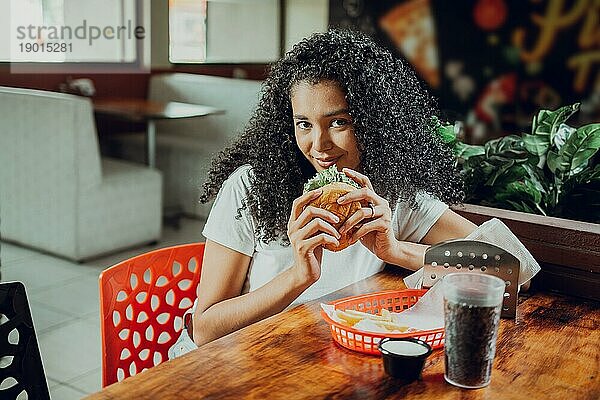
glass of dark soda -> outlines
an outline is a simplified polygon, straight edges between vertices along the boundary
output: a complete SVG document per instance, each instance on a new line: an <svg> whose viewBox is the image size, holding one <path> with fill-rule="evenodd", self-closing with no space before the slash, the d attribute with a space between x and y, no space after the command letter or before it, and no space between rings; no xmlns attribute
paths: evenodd
<svg viewBox="0 0 600 400"><path fill-rule="evenodd" d="M497 335L505 287L505 282L501 279L494 276L475 273L454 273L445 276L443 281L445 328L445 378L447 382L459 387L473 389L484 387L490 383L492 367L495 354Z"/></svg>

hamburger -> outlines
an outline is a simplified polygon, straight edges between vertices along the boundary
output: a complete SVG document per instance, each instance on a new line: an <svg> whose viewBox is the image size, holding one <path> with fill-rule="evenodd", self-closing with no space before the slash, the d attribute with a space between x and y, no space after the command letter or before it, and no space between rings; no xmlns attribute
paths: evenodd
<svg viewBox="0 0 600 400"><path fill-rule="evenodd" d="M360 189L360 185L348 177L342 172L338 171L336 164L327 169L319 172L304 185L304 193L320 188L322 189L321 195L317 198L311 201L308 205L324 209L333 213L339 218L339 222L333 225L336 230L339 230L347 219L363 206L359 201L341 205L337 203L338 198L354 190ZM339 246L328 244L323 247L329 250L335 252L342 250L349 246L349 241L357 226L352 230L342 234L339 240Z"/></svg>

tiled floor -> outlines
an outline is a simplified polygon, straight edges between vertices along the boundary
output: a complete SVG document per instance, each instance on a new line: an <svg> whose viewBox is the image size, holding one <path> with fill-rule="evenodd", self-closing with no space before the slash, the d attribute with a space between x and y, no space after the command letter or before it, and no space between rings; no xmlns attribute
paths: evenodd
<svg viewBox="0 0 600 400"><path fill-rule="evenodd" d="M47 378L52 398L62 400L77 399L101 389L101 362L98 276L102 270L120 261L155 248L204 240L201 234L204 222L191 219L183 219L179 230L167 227L163 229L163 238L157 245L136 248L80 264L61 259L3 242L0 242L2 281L22 281L26 287Z"/></svg>

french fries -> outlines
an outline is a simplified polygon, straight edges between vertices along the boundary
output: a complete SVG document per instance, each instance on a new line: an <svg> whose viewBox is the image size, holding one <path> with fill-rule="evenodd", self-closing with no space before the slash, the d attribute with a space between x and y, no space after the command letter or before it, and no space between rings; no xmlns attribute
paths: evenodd
<svg viewBox="0 0 600 400"><path fill-rule="evenodd" d="M336 316L346 325L351 327L364 320L369 320L382 329L389 332L399 332L401 333L409 331L409 327L400 325L395 322L392 313L386 309L382 309L380 315L372 314L355 310L343 310L335 309Z"/></svg>
<svg viewBox="0 0 600 400"><path fill-rule="evenodd" d="M336 314L340 320L341 319L347 325L352 326L354 325L363 319L363 317L353 315L345 311L340 310L336 310Z"/></svg>

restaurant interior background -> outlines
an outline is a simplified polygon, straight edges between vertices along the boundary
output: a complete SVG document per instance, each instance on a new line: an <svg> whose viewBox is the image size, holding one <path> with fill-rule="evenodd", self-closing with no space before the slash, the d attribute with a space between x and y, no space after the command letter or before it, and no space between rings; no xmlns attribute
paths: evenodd
<svg viewBox="0 0 600 400"><path fill-rule="evenodd" d="M480 143L503 135L527 132L537 111L581 102L580 112L569 121L573 127L600 120L600 27L598 2L591 0L545 0L541 1L477 0L454 2L439 0L140 0L130 16L147 27L150 35L136 55L148 57L149 65L135 64L130 72L122 58L107 55L105 61L54 63L10 63L8 30L0 42L0 86L81 93L80 79L91 79L94 101L113 98L150 99L153 79L175 73L225 77L234 85L241 80L261 81L268 66L304 36L333 27L353 28L366 32L413 66L421 80L437 99L442 118L462 122L465 143ZM163 207L175 206L178 212L176 220L168 220L157 243L124 249L79 263L55 257L26 244L3 241L0 250L2 280L20 279L27 282L50 390L56 398L77 398L100 389L100 364L97 277L102 270L133 255L172 244L202 241L201 230L208 208L195 202L211 155L236 133L235 129L224 137L184 135L160 135L161 129L173 131L190 126L174 121L170 128L159 125L157 141L157 166L163 173ZM112 118L97 114L95 120L101 154L144 164L144 123ZM0 9L7 10L16 4L40 11L39 19L48 24L63 22L79 7L74 0L0 0ZM92 19L114 11L122 19L125 0L111 0L85 10L85 18ZM258 86L252 86L253 94L241 96L248 109L240 115L227 109L221 118L242 118L249 114ZM175 168L162 152L179 152L175 157L189 161ZM0 27L10 29L10 12L0 12ZM94 305L80 311L73 304L82 299ZM171 180L191 165L176 185ZM44 263L57 267L53 273L43 267ZM208 116L206 126L220 116ZM198 150L194 155L186 155L190 148ZM35 265L32 271L24 272L25 267ZM6 168L5 160L0 160L0 168ZM7 135L0 124L0 135ZM186 204L176 204L185 197Z"/></svg>
<svg viewBox="0 0 600 400"><path fill-rule="evenodd" d="M357 28L373 35L413 65L423 81L439 99L439 107L448 119L464 121L470 128L468 141L478 143L497 136L517 133L530 127L532 115L540 109L554 109L567 104L582 102L581 121L589 121L598 116L600 87L597 14L591 1L524 1L484 0L453 2L438 0L399 1L385 0L376 2L346 1L331 2L329 20L332 25Z"/></svg>

